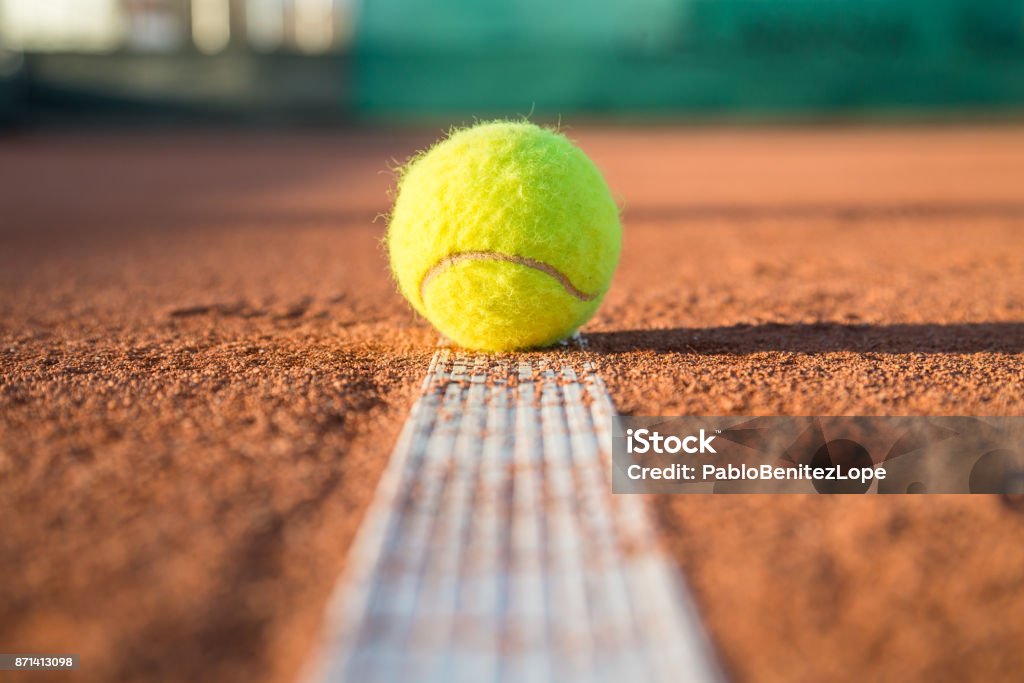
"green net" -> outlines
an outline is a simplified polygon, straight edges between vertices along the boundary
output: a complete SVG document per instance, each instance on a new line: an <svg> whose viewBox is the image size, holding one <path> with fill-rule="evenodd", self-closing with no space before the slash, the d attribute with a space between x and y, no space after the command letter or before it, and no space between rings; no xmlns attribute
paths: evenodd
<svg viewBox="0 0 1024 683"><path fill-rule="evenodd" d="M475 0L372 0L365 3L358 18L353 95L356 107L365 114L452 114L600 112L671 112L846 111L859 109L1014 106L1024 102L1024 1L1015 0L632 0L628 3L590 0L479 2Z"/></svg>

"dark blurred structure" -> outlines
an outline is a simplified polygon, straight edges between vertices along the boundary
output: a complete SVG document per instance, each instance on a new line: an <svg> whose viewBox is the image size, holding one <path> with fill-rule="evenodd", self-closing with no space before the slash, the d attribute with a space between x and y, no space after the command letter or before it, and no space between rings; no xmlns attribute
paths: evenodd
<svg viewBox="0 0 1024 683"><path fill-rule="evenodd" d="M232 120L257 122L335 120L349 112L349 57L352 32L353 3L341 0L45 0L0 0L0 51L18 62L16 68L0 69L0 117L9 122L154 121Z"/></svg>
<svg viewBox="0 0 1024 683"><path fill-rule="evenodd" d="M472 0L13 0L0 0L0 120L6 121L78 121L90 119L229 119L261 122L469 116L502 114L721 117L856 115L899 112L1012 113L1024 106L1024 0L661 0L480 3Z"/></svg>

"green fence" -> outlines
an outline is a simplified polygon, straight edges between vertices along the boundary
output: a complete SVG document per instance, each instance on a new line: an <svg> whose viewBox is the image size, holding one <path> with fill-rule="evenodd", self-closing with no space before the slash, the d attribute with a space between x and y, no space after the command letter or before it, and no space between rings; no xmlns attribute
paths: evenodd
<svg viewBox="0 0 1024 683"><path fill-rule="evenodd" d="M353 103L364 115L474 114L532 112L544 115L582 111L601 113L687 112L691 113L826 112L904 108L969 108L1014 107L1024 103L1024 0L635 0L620 2L523 0L499 5L468 0L366 0L361 11L356 43Z"/></svg>

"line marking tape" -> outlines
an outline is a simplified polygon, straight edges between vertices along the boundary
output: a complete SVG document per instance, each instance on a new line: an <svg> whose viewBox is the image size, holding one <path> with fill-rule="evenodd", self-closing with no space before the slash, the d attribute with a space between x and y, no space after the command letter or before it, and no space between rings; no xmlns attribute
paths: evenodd
<svg viewBox="0 0 1024 683"><path fill-rule="evenodd" d="M350 554L346 570L329 604L322 644L311 661L306 679L309 683L419 681L444 683L650 681L709 683L723 680L694 606L674 564L662 554L641 496L611 495L611 423L615 412L602 380L588 364L581 373L545 362L464 353L441 347L435 355Z"/></svg>

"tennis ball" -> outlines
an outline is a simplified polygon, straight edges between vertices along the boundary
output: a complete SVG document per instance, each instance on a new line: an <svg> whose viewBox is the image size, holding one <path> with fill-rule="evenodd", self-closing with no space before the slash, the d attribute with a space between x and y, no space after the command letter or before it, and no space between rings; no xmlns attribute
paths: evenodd
<svg viewBox="0 0 1024 683"><path fill-rule="evenodd" d="M404 297L442 333L463 347L493 351L517 350L548 345L568 337L594 314L609 286L619 260L622 234L618 208L596 165L563 135L527 122L488 122L458 131L410 161L402 171L388 228L387 245L393 274Z"/></svg>

